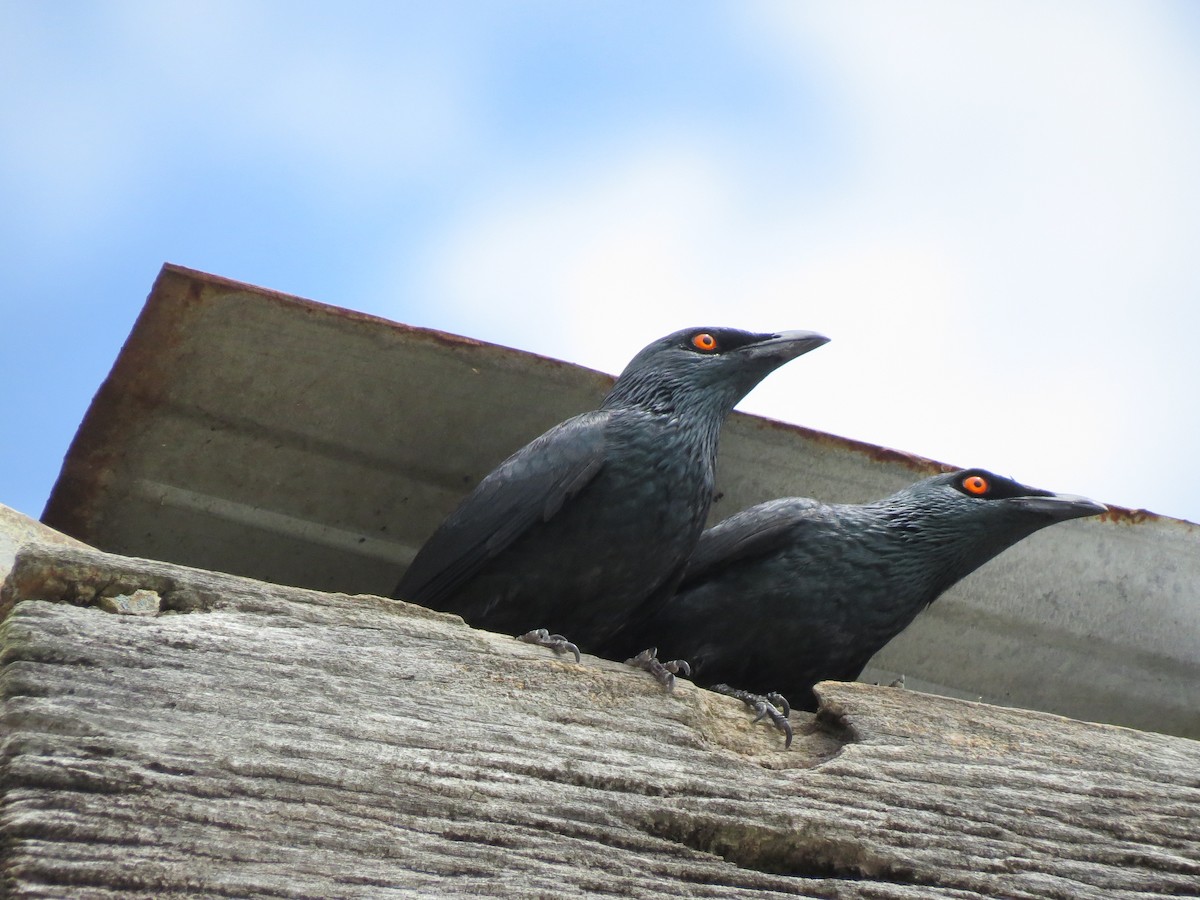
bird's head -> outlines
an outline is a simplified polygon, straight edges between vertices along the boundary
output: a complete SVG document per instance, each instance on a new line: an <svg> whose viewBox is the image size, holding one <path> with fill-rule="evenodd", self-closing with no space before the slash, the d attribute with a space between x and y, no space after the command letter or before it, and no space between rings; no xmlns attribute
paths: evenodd
<svg viewBox="0 0 1200 900"><path fill-rule="evenodd" d="M978 467L938 475L915 484L908 490L915 494L927 494L959 512L962 516L988 521L1027 521L1039 527L1070 519L1100 514L1107 510L1104 505L1078 495L1062 494L1028 486Z"/></svg>
<svg viewBox="0 0 1200 900"><path fill-rule="evenodd" d="M1028 486L980 468L972 468L937 475L916 483L880 503L893 523L908 533L911 539L933 547L929 554L940 558L952 583L1026 537L1043 528L1062 521L1101 514L1107 510L1104 505L1081 496L1057 493Z"/></svg>
<svg viewBox="0 0 1200 900"><path fill-rule="evenodd" d="M809 331L789 331L774 333L754 333L730 328L698 327L679 331L653 342L636 354L619 377L604 402L604 406L638 406L657 412L672 413L703 412L724 416L767 375L783 364L828 342L828 337Z"/></svg>

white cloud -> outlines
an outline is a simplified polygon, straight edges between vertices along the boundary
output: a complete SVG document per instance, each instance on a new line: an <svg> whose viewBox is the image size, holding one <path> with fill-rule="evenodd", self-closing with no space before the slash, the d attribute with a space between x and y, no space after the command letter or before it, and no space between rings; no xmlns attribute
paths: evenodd
<svg viewBox="0 0 1200 900"><path fill-rule="evenodd" d="M44 235L49 243L64 244L92 236L122 196L134 189L136 167L120 148L126 141L121 129L126 124L120 116L108 114L89 91L71 91L59 85L57 90L44 88L34 100L18 109L8 108L19 117L22 137L0 151L7 175L3 180L11 202L10 212L19 214L24 229Z"/></svg>
<svg viewBox="0 0 1200 900"><path fill-rule="evenodd" d="M110 103L99 79L78 78L79 60L71 59L66 65L54 54L57 22L41 20L34 8L14 4L5 10L0 33L0 102L6 127L0 132L0 192L4 197L5 213L20 224L19 238L43 234L47 243L64 246L92 236L121 197L130 193L136 178L136 146L125 110Z"/></svg>
<svg viewBox="0 0 1200 900"><path fill-rule="evenodd" d="M70 29L14 8L0 41L0 96L17 127L0 139L4 199L32 245L103 253L106 239L147 220L148 197L202 185L227 198L227 169L247 181L270 180L335 213L384 208L416 184L437 214L428 234L407 218L399 262L355 258L355 270L384 269L370 284L393 284L428 305L417 321L615 371L648 339L690 323L825 329L834 343L768 380L744 405L751 410L955 462L990 465L1027 480L1200 519L1200 481L1175 477L1200 451L1193 394L1200 370L1191 339L1200 326L1200 171L1200 60L1166 5L1082 2L787 3L728 4L730 48L794 85L796 102L767 112L751 103L734 128L698 95L678 110L642 105L612 122L601 149L556 133L553 158L538 157L537 122L506 123L489 98L520 112L524 96L511 59L493 50L515 32L452 14L407 17L380 3L344 12L282 4L120 3L92 9Z"/></svg>
<svg viewBox="0 0 1200 900"><path fill-rule="evenodd" d="M721 259L721 217L728 207L727 184L709 160L680 146L650 146L612 167L550 173L551 182L516 184L463 224L432 259L427 285L417 293L447 302L466 327L481 328L498 340L546 352L578 351L589 364L617 369L652 333L681 327L680 319L700 323L711 318L727 299L726 287L713 281L729 275L721 266L695 266L697 254ZM618 324L619 332L600 342L593 338Z"/></svg>
<svg viewBox="0 0 1200 900"><path fill-rule="evenodd" d="M377 200L399 184L432 184L459 155L470 152L480 115L468 87L474 64L452 33L428 46L425 34L404 31L385 42L363 32L387 7L299 12L291 4L173 3L117 3L86 9L66 28L51 13L14 15L0 41L7 55L0 95L11 127L0 140L0 185L11 198L10 205L42 243L104 241L106 235L141 214L145 195L165 195L212 178L217 195L226 192L233 172L268 182L289 180L314 201L332 208Z"/></svg>
<svg viewBox="0 0 1200 900"><path fill-rule="evenodd" d="M839 227L798 214L765 217L743 203L733 162L696 151L694 142L672 145L653 142L608 165L562 176L547 191L525 183L447 239L415 294L436 298L426 323L616 372L649 339L690 324L734 325L754 329L815 328L833 335L837 343L800 363L804 371L778 377L761 386L746 407L801 423L832 417L858 396L868 396L881 417L903 414L895 405L926 385L943 382L947 365L966 355L963 351L921 352L920 346L954 347L954 305L964 286L963 276L934 240L917 232L869 231L844 221Z"/></svg>
<svg viewBox="0 0 1200 900"><path fill-rule="evenodd" d="M1174 43L1168 24L1134 6L871 4L774 4L756 41L797 60L796 80L819 75L820 90L846 104L843 126L852 132L851 182L833 200L810 206L795 184L779 184L784 203L754 204L755 159L730 156L723 141L702 132L629 136L622 156L568 161L489 199L440 246L417 293L445 304L429 323L615 371L647 338L704 320L755 328L825 328L835 343L765 382L744 405L755 411L963 464L987 464L1025 480L1179 514L1200 508L1200 492L1183 496L1169 471L1196 456L1198 436L1191 418L1173 411L1191 400L1200 369L1182 334L1199 323L1191 300L1200 284L1193 248L1200 226L1195 65Z"/></svg>
<svg viewBox="0 0 1200 900"><path fill-rule="evenodd" d="M450 34L442 35L443 44L418 27L424 20L412 17L414 28L404 29L405 18L377 5L340 11L318 7L299 11L290 4L171 4L137 5L123 23L123 31L135 56L134 66L157 72L178 102L194 104L193 114L215 126L205 133L221 143L221 128L229 131L223 142L243 160L271 154L283 165L309 172L311 181L382 191L398 181L428 178L454 148L467 145L477 112L465 87L472 64ZM391 36L382 44L371 30L376 24Z"/></svg>

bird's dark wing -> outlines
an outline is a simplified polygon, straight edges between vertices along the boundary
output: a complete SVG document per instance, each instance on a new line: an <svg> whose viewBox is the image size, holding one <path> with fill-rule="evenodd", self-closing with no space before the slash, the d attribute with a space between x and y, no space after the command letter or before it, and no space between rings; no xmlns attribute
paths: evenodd
<svg viewBox="0 0 1200 900"><path fill-rule="evenodd" d="M797 530L805 528L805 522L815 522L817 513L826 507L818 501L806 498L783 498L763 503L738 513L704 532L687 563L680 585L681 590L690 585L704 580L716 571L733 563L766 555L797 539Z"/></svg>
<svg viewBox="0 0 1200 900"><path fill-rule="evenodd" d="M598 474L605 462L605 426L609 413L597 410L563 422L519 450L490 473L436 531L419 552L395 591L395 597L435 607L474 575L482 565L503 551L535 523L548 521Z"/></svg>

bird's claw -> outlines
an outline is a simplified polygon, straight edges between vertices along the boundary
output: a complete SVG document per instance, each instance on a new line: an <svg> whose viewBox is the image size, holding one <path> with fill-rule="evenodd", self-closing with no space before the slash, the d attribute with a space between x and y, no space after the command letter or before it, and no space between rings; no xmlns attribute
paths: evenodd
<svg viewBox="0 0 1200 900"><path fill-rule="evenodd" d="M781 694L777 692L770 692L765 696L770 705L774 705L784 718L790 716L791 708L787 699Z"/></svg>
<svg viewBox="0 0 1200 900"><path fill-rule="evenodd" d="M794 732L788 717L790 713L790 705L784 696L776 692L771 692L765 696L733 688L725 684L712 685L712 690L740 700L748 707L754 710L756 714L753 723L769 718L776 729L785 734L785 750L789 749L793 740Z"/></svg>
<svg viewBox="0 0 1200 900"><path fill-rule="evenodd" d="M676 674L681 674L685 677L691 677L691 667L687 661L679 659L662 662L657 659L657 647L652 647L625 661L626 664L642 669L650 673L668 692L673 692Z"/></svg>
<svg viewBox="0 0 1200 900"><path fill-rule="evenodd" d="M569 652L573 653L576 663L581 663L581 654L579 648L560 634L551 634L546 628L539 628L518 636L517 639L523 642L546 647L558 654Z"/></svg>

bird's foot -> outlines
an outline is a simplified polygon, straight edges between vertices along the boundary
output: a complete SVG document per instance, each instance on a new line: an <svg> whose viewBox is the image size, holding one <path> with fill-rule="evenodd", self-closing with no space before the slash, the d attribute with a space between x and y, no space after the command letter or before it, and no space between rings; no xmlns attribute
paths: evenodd
<svg viewBox="0 0 1200 900"><path fill-rule="evenodd" d="M573 653L576 663L581 663L581 656L579 648L560 634L551 634L546 628L538 628L516 637L520 641L549 648L557 654L568 652Z"/></svg>
<svg viewBox="0 0 1200 900"><path fill-rule="evenodd" d="M644 650L636 656L625 661L626 664L642 669L650 673L668 692L673 692L676 674L681 674L688 678L691 674L691 667L685 660L677 659L663 663L657 659L657 647Z"/></svg>
<svg viewBox="0 0 1200 900"><path fill-rule="evenodd" d="M790 748L793 738L793 730L788 717L790 713L790 704L780 693L772 692L761 695L733 688L725 684L715 684L711 689L716 692L741 700L744 704L756 712L755 723L769 717L774 727L785 734L785 750Z"/></svg>

